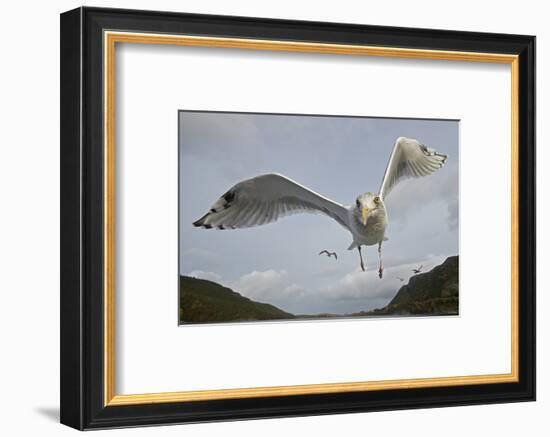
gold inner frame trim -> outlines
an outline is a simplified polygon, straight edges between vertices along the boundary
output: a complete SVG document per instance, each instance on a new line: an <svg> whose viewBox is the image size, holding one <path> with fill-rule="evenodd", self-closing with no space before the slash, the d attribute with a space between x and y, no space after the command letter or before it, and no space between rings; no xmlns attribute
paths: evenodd
<svg viewBox="0 0 550 437"><path fill-rule="evenodd" d="M519 197L519 59L517 55L489 53L415 49L353 45L268 40L120 32L104 31L104 155L105 159L104 224L105 245L104 306L104 405L109 406L246 398L383 390L519 382L519 375ZM495 374L356 382L208 390L116 395L115 390L115 184L115 49L118 42L124 43L223 48L346 55L494 63L510 64L511 83L511 242L511 373Z"/></svg>

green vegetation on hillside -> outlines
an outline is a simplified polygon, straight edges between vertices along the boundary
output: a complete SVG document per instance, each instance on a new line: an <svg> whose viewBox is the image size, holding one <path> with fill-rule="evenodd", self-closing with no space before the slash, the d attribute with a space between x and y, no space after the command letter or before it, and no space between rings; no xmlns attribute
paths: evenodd
<svg viewBox="0 0 550 437"><path fill-rule="evenodd" d="M252 321L295 318L294 316L272 305L253 301L226 287L211 281L185 276L180 276L180 296L179 319L180 323L201 323L247 321Z"/></svg>
<svg viewBox="0 0 550 437"><path fill-rule="evenodd" d="M386 307L371 311L358 313L354 315L457 315L459 298L459 256L453 256L447 258L441 265L434 267L431 271L410 277L408 284L401 287L395 296Z"/></svg>
<svg viewBox="0 0 550 437"><path fill-rule="evenodd" d="M458 315L458 283L459 259L457 255L448 258L440 265L435 267L430 271L412 276L407 284L401 287L389 304L382 308L369 311L362 311L350 314L334 314L330 313L293 315L267 303L256 302L241 295L226 287L211 281L185 276L180 276L180 296L179 319L180 323L204 323L250 321L294 319L314 319L356 316L363 317L398 315Z"/></svg>

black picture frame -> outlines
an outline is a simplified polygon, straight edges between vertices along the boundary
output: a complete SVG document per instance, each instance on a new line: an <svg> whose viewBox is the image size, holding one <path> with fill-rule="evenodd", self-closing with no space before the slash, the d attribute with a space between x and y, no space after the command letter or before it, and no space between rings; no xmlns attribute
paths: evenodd
<svg viewBox="0 0 550 437"><path fill-rule="evenodd" d="M529 36L312 22L83 7L61 14L61 126L61 243L61 423L80 430L132 426L329 414L535 400L535 75L535 36ZM285 41L297 41L469 52L513 54L519 56L519 160L519 310L518 329L519 351L519 377L518 382L334 393L115 406L105 405L104 380L104 296L102 292L104 276L104 194L103 55L105 30L183 34Z"/></svg>

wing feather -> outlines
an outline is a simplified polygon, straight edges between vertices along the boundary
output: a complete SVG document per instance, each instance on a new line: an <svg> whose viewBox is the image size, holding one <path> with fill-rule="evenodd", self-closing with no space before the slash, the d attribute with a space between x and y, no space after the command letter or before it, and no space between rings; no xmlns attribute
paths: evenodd
<svg viewBox="0 0 550 437"><path fill-rule="evenodd" d="M346 207L319 194L282 175L273 173L259 176L239 182L217 200L208 213L193 223L196 227L226 229L232 229L258 226L273 222L287 215L298 213L323 213L337 221L342 226L349 229L348 213Z"/></svg>
<svg viewBox="0 0 550 437"><path fill-rule="evenodd" d="M400 137L396 141L391 154L389 160L380 189L380 195L383 199L390 193L394 186L404 179L421 177L429 175L441 168L447 160L447 156L427 147L416 140Z"/></svg>

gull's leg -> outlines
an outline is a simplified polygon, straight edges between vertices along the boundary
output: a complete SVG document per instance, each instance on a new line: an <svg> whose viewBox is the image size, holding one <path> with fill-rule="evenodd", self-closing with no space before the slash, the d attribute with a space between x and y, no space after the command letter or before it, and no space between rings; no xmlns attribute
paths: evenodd
<svg viewBox="0 0 550 437"><path fill-rule="evenodd" d="M382 256L381 249L382 245L382 241L380 241L378 245L379 263L379 269L378 274L379 272L379 278L382 278L383 274Z"/></svg>
<svg viewBox="0 0 550 437"><path fill-rule="evenodd" d="M360 257L360 266L363 272L364 270L365 272L365 268L364 266L362 254L361 250L361 246L358 246L358 249Z"/></svg>

